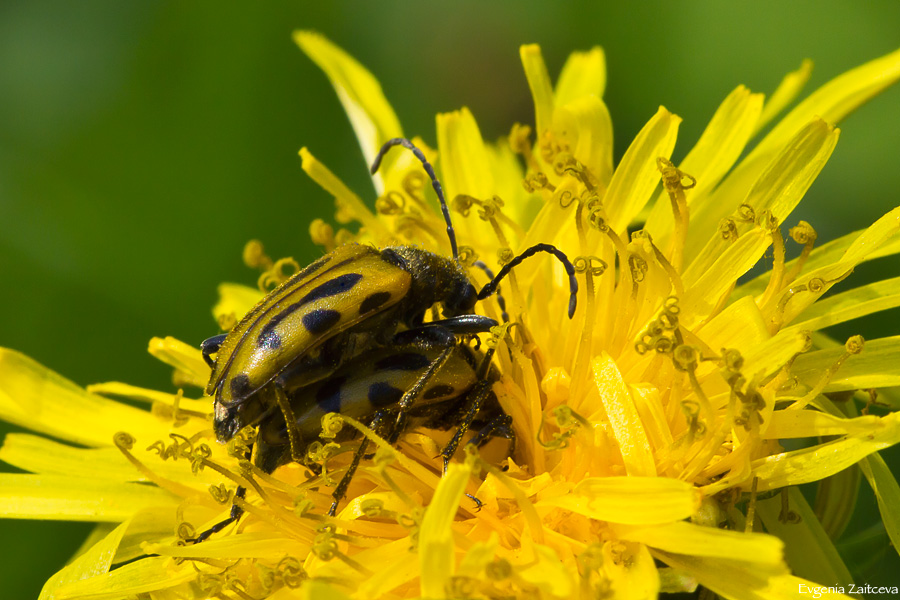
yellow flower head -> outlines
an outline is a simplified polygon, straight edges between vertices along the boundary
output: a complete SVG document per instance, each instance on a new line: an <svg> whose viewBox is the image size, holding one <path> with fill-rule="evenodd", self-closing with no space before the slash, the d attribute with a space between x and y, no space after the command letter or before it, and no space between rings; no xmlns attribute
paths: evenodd
<svg viewBox="0 0 900 600"><path fill-rule="evenodd" d="M899 382L900 337L833 342L818 330L900 304L900 280L886 280L818 300L863 261L900 252L900 207L868 227L817 248L813 225L789 217L838 143L836 122L900 77L900 50L862 66L823 86L789 112L758 142L753 139L797 97L811 70L808 63L786 77L769 101L740 85L723 101L698 142L677 166L671 160L680 118L660 106L614 167L611 117L602 99L606 78L603 50L573 53L553 86L537 46L527 45L520 54L535 105L535 126L514 124L508 137L486 144L469 109L437 115L437 149L413 139L437 171L452 213L463 268L478 290L524 249L550 243L571 259L578 284L577 311L569 318L570 284L562 263L543 253L522 262L501 282L501 293L476 304L476 312L502 323L480 339L463 341L476 357L494 355L489 388L512 425L496 430L517 442L511 457L504 439L459 451L442 477L440 452L454 430L406 429L395 447L371 430L365 416L323 415L320 440L303 448L309 468L292 461L274 470L252 460L255 430L247 428L225 445L214 443L211 398L151 391L113 382L81 389L11 350L0 354L0 417L80 446L22 433L7 436L0 458L33 474L2 475L4 516L62 518L101 522L81 553L45 586L46 598L499 598L644 598L702 587L732 598L781 597L815 585L852 581L832 543L853 507L843 496L822 496L829 519L820 519L793 486L832 476L857 463L877 493L883 514L898 510L900 489L876 452L900 441L900 418L857 414L854 403L834 403L835 393L871 401ZM373 177L377 197L361 199L304 147L301 168L336 200L338 231L317 219L309 231L326 253L353 241L378 247L410 243L444 257L451 254L445 225L421 162L405 149L391 151ZM385 142L404 134L376 79L355 60L317 34L299 32L294 39L331 79L370 165ZM176 369L176 385L205 388L210 373L198 350L170 338L151 341L150 352ZM224 283L214 315L227 331L264 296L260 290ZM300 266L289 260L273 261L256 241L246 247L244 262L263 271L258 288L268 290ZM361 442L370 446L334 517L327 517L332 491ZM245 513L200 543L189 541L227 517L233 503ZM780 440L817 437L826 441L786 452ZM746 275L771 248L773 270L756 277ZM884 519L895 546L900 540L895 519ZM150 411L115 401L111 396L148 404Z"/></svg>

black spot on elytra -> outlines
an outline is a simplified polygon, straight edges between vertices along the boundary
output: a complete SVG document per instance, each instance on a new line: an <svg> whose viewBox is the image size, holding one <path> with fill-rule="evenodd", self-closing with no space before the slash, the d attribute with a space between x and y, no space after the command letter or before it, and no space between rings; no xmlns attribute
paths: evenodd
<svg viewBox="0 0 900 600"><path fill-rule="evenodd" d="M249 376L244 373L240 373L231 379L230 386L232 398L234 400L238 400L243 398L249 394L251 390L251 386Z"/></svg>
<svg viewBox="0 0 900 600"><path fill-rule="evenodd" d="M272 317L261 330L257 338L257 343L264 346L264 340L283 320L302 307L315 301L343 293L353 288L362 278L362 274L351 273L336 277L314 288L298 301L288 306L280 312ZM305 326L308 315L303 318Z"/></svg>
<svg viewBox="0 0 900 600"><path fill-rule="evenodd" d="M341 315L339 311L328 309L317 309L305 314L302 318L302 322L305 328L312 334L317 335L325 332L335 325L340 319Z"/></svg>
<svg viewBox="0 0 900 600"><path fill-rule="evenodd" d="M395 371L414 371L423 369L429 365L431 361L423 354L411 352L403 353L390 355L376 361L374 365L376 371L390 370Z"/></svg>
<svg viewBox="0 0 900 600"><path fill-rule="evenodd" d="M306 294L299 302L301 306L321 299L337 295L348 291L354 287L364 276L359 273L348 273L337 277L319 285Z"/></svg>
<svg viewBox="0 0 900 600"><path fill-rule="evenodd" d="M364 299L359 308L359 314L365 314L375 310L381 306L391 298L391 293L384 291L382 292L377 292L370 295Z"/></svg>
<svg viewBox="0 0 900 600"><path fill-rule="evenodd" d="M261 334L258 338L258 343L260 347L269 350L278 350L281 346L281 338L278 334L271 330L269 330Z"/></svg>
<svg viewBox="0 0 900 600"><path fill-rule="evenodd" d="M380 408L392 405L397 404L403 396L403 391L384 382L380 382L370 385L368 392L368 399L375 408Z"/></svg>
<svg viewBox="0 0 900 600"><path fill-rule="evenodd" d="M324 383L317 391L315 395L315 399L320 408L325 412L340 412L341 408L341 388L346 380L346 377L333 377Z"/></svg>
<svg viewBox="0 0 900 600"><path fill-rule="evenodd" d="M438 384L433 386L424 392L422 397L426 400L450 396L455 392L453 386L445 384Z"/></svg>

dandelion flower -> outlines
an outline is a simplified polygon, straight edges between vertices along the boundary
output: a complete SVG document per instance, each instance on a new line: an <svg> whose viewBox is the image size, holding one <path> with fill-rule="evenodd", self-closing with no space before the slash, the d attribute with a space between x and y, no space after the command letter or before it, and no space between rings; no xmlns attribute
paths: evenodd
<svg viewBox="0 0 900 600"><path fill-rule="evenodd" d="M84 520L99 523L80 553L45 585L43 598L395 598L418 597L648 598L701 586L730 598L771 598L802 594L805 586L850 584L850 575L832 544L853 506L841 494L822 495L828 519L820 519L794 486L831 477L858 463L878 499L888 533L897 546L900 488L876 452L900 441L900 418L858 413L855 403L835 403L835 394L871 399L899 385L900 338L829 340L822 328L900 305L900 280L881 281L820 299L864 261L900 252L900 207L864 229L817 247L814 225L789 217L827 161L839 138L835 123L900 77L900 50L852 70L815 91L754 142L798 95L810 72L809 63L787 76L768 101L741 85L725 98L697 143L677 166L671 160L680 118L661 106L613 165L611 117L602 99L606 78L603 50L573 53L553 86L537 45L527 45L520 56L535 105L535 125L513 125L509 137L486 144L469 109L437 115L437 149L415 140L439 171L467 268L478 258L495 270L535 243L553 243L573 260L579 281L578 310L567 319L568 283L558 263L533 258L514 269L502 288L510 323L491 335L499 380L492 386L519 442L514 453L461 451L442 478L435 431L409 430L395 448L378 439L374 459L364 460L335 518L326 517L338 462L318 475L293 462L267 474L245 460L248 438L239 434L226 446L213 442L210 398L109 383L82 389L12 350L0 353L0 417L39 433L7 435L0 458L30 474L2 474L1 512L6 517ZM301 168L336 200L339 231L316 219L310 235L327 253L349 240L379 246L410 242L449 256L445 227L419 162L407 152L390 153L374 177L375 197L362 199L304 147ZM300 32L295 41L332 81L370 164L385 140L405 135L376 79L354 59L317 34ZM198 349L170 338L151 340L150 353L175 368L176 385L187 390L205 387L210 372ZM263 296L260 290L225 283L214 313L226 330ZM283 279L291 261L273 261L253 242L244 260L263 269L261 288ZM240 520L197 544L185 543L226 516L233 501L246 511ZM753 279L747 274L771 248L773 269ZM503 321L497 297L478 304L478 312ZM786 451L781 440L819 438L819 443ZM486 272L472 268L469 277L483 286Z"/></svg>

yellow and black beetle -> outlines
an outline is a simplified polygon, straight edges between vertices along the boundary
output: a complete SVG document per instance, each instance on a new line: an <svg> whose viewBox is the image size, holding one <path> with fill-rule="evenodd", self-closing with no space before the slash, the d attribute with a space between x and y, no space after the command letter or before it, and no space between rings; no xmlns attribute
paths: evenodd
<svg viewBox="0 0 900 600"><path fill-rule="evenodd" d="M542 251L554 255L564 266L570 282L569 318L574 315L577 287L573 266L563 253L550 244L536 244L506 264L479 292L474 288L459 261L457 243L440 183L423 153L405 138L394 138L382 147L371 168L376 172L386 151L399 144L414 152L431 179L445 219L453 253L452 260L415 246L395 246L382 249L350 244L341 246L294 275L258 303L229 333L207 339L200 349L213 370L205 393L215 396L214 427L218 440L229 441L241 428L255 423L277 403L288 417L287 395L314 382L328 378L339 366L370 347L399 347L424 331L447 347L456 343L456 335L486 332L498 323L492 319L472 313L475 303L494 294L500 281L520 262ZM424 323L424 316L435 304L440 306L443 319Z"/></svg>
<svg viewBox="0 0 900 600"><path fill-rule="evenodd" d="M416 427L434 430L456 430L441 452L444 471L466 432L473 428L477 432L467 442L479 447L496 436L510 440L506 455L512 455L515 443L511 417L505 413L492 389L499 376L491 365L493 348L483 353L462 342L448 347L424 333L398 347L374 348L354 357L324 380L295 390L288 398L294 427L289 427L278 410L272 409L260 418L250 458L255 466L268 473L293 460L299 446L303 451L322 434L322 418L329 413L339 413L363 422L392 445L403 432ZM333 494L334 501L328 513L333 516L366 450L368 439L363 437ZM230 516L190 541L200 542L237 520L243 512L238 504L233 504ZM357 429L345 426L333 439L342 443L359 437ZM244 498L247 489L239 487L235 495ZM320 468L314 464L307 464L314 470Z"/></svg>

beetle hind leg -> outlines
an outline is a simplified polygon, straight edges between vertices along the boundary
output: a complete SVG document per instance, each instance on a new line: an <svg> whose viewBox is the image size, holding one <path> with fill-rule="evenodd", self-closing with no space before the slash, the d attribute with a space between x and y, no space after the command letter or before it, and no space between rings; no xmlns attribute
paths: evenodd
<svg viewBox="0 0 900 600"><path fill-rule="evenodd" d="M229 525L237 521L242 515L244 511L238 504L232 504L231 511L229 517L217 523L208 529L202 532L194 538L185 540L189 543L197 544L202 542L214 534L224 529ZM244 499L246 492L246 488L240 485L235 492L235 498L239 498Z"/></svg>

